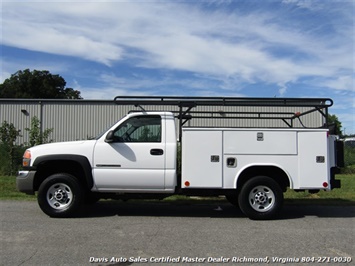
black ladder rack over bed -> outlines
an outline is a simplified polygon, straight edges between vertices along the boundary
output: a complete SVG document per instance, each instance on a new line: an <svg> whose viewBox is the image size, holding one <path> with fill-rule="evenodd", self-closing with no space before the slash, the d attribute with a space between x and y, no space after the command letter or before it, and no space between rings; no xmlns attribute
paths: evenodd
<svg viewBox="0 0 355 266"><path fill-rule="evenodd" d="M114 98L114 102L119 105L132 105L139 108L144 111L157 111L155 110L147 110L142 106L163 106L170 107L174 106L176 110L165 110L170 111L176 114L176 118L179 119L179 139L181 139L182 126L189 120L194 118L243 119L281 119L289 127L293 127L295 119L299 120L300 124L304 127L300 118L305 115L315 112L319 112L324 118L324 127L328 127L328 108L333 105L332 99L328 98L253 98L231 97L186 97L164 96L118 96ZM246 110L240 111L210 111L194 111L193 109L201 106L239 107L282 107L282 111L268 110L262 109L255 111ZM302 112L291 112L289 108L300 107L304 108Z"/></svg>

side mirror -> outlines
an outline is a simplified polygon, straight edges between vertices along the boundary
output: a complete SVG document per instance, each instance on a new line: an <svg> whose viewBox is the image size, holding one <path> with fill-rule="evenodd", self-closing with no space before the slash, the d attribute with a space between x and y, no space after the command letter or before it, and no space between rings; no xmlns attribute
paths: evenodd
<svg viewBox="0 0 355 266"><path fill-rule="evenodd" d="M114 133L113 131L109 131L106 136L105 141L106 143L110 143L114 142Z"/></svg>

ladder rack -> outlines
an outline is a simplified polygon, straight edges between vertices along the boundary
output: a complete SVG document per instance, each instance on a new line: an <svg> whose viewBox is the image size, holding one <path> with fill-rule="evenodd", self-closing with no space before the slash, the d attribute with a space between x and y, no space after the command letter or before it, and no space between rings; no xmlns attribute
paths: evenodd
<svg viewBox="0 0 355 266"><path fill-rule="evenodd" d="M314 112L319 112L324 119L323 127L328 127L328 108L333 105L333 100L329 98L271 98L227 97L186 97L164 96L118 96L113 99L116 105L132 105L139 108L143 111L157 111L155 110L147 110L144 108L155 106L160 106L169 107L176 110L166 110L174 113L179 121L179 134L181 139L182 126L188 121L194 118L207 119L211 118L216 119L256 119L281 120L290 128L294 127L294 120L298 120L302 127L305 127L300 118ZM195 111L194 108L209 106L218 107L228 107L228 110L220 110L216 111L210 110L201 110ZM241 110L230 111L231 107L254 107L258 109L257 111L253 110ZM303 108L302 111L290 111L290 109L297 107ZM273 107L279 107L279 109L273 111ZM262 107L271 107L269 108L260 108Z"/></svg>
<svg viewBox="0 0 355 266"><path fill-rule="evenodd" d="M322 108L329 107L333 105L332 99L328 98L260 98L238 97L191 97L161 96L118 96L113 99L116 104L129 105L133 104L134 105L175 105L180 107L201 106L283 106L306 107L317 107Z"/></svg>

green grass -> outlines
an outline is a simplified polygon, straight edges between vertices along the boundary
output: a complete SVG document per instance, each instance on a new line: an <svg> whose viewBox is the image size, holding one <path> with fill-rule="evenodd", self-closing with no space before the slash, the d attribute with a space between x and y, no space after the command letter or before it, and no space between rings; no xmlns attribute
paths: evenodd
<svg viewBox="0 0 355 266"><path fill-rule="evenodd" d="M324 199L339 199L346 200L355 201L355 174L351 174L353 175L337 175L336 178L341 180L341 188L335 189L329 192L330 191L319 191L321 192L315 194L311 194L307 192L296 192L292 190L288 190L285 194L285 198L292 199L305 199L309 198Z"/></svg>
<svg viewBox="0 0 355 266"><path fill-rule="evenodd" d="M287 203L300 203L321 204L325 204L348 205L355 205L355 174L350 174L346 175L337 175L335 178L341 180L341 188L334 189L331 191L321 191L315 194L311 194L307 192L296 192L293 190L288 189L288 190L284 195Z"/></svg>
<svg viewBox="0 0 355 266"><path fill-rule="evenodd" d="M321 204L344 205L355 205L355 174L350 175L337 175L336 178L341 180L341 188L332 190L331 192L321 191L316 194L311 194L307 192L296 192L292 190L288 190L285 194L286 204ZM35 200L36 196L27 195L23 193L18 192L16 188L16 177L10 176L0 176L0 200ZM164 199L164 202L183 202L210 201L225 200L222 198L211 198L189 197L177 195Z"/></svg>
<svg viewBox="0 0 355 266"><path fill-rule="evenodd" d="M33 195L28 195L24 193L17 191L16 186L16 177L12 176L0 176L0 199L3 200L3 199L10 200L34 200L37 198Z"/></svg>
<svg viewBox="0 0 355 266"><path fill-rule="evenodd" d="M341 188L337 188L330 191L321 191L315 194L311 194L307 192L298 192L288 189L285 195L286 204L308 204L331 205L355 205L355 174L347 175L338 175L335 177L341 181Z"/></svg>

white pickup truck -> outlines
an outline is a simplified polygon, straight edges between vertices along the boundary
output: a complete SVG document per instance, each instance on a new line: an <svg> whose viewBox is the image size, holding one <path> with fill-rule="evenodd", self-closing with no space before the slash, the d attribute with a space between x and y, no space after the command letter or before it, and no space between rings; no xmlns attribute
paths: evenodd
<svg viewBox="0 0 355 266"><path fill-rule="evenodd" d="M201 112L192 113L191 109L199 105L230 106L251 105L250 101L246 103L238 98L226 104L225 99L187 98L177 100L173 97L156 101L138 98L138 107L143 103L149 105L177 105L180 109L174 112L141 110L129 113L96 139L92 140L45 144L29 148L25 153L23 159L23 169L17 177L17 190L30 194L38 193L38 202L41 209L50 217L66 217L75 215L82 204L96 201L101 198L125 199L138 198L162 198L177 194L183 195L216 196L224 195L232 203L239 206L243 213L252 219L269 219L277 217L283 203L283 193L286 189L318 191L340 187L340 182L334 178L338 168L342 163L341 144L334 135L330 135L329 128L271 128L185 127L183 123L195 116L201 116ZM317 112L331 106L323 101L312 100L312 110ZM132 98L121 100L116 98L117 104L131 104L135 102ZM302 113L293 114L293 118L299 118ZM260 105L259 101L251 101L255 105ZM273 108L281 102L271 103ZM301 105L292 101L291 106ZM313 109L314 101L318 105ZM260 114L253 114L260 118Z"/></svg>

